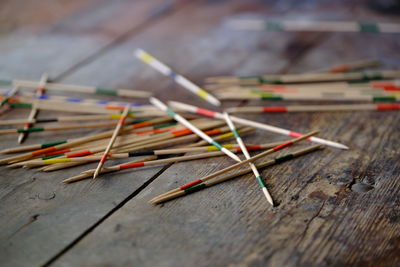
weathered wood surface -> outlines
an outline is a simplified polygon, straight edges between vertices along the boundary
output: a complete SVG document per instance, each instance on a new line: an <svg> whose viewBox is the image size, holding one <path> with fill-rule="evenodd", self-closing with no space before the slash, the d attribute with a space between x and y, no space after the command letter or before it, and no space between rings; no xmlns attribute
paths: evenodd
<svg viewBox="0 0 400 267"><path fill-rule="evenodd" d="M59 184L62 179L87 168L83 167L50 174L2 169L0 215L0 260L8 266L28 266L49 263L59 266L126 265L146 266L233 265L287 266L310 265L395 265L399 263L399 151L399 116L393 112L381 113L371 112L343 113L277 114L266 116L248 116L256 120L303 132L320 128L322 137L339 140L353 148L347 152L329 148L262 171L278 207L269 208L251 174L154 208L147 203L150 198L188 180L208 174L232 163L224 157L127 172L94 181L86 181L70 185ZM391 67L399 67L398 48L399 37L392 35L354 34L311 34L234 32L225 25L226 20L241 12L281 15L309 14L314 17L353 18L353 11L361 18L376 16L355 3L350 10L348 3L322 4L284 1L277 4L255 1L191 1L165 6L164 1L116 1L91 2L85 9L49 27L46 33L37 37L33 48L27 43L13 49L0 51L1 65L0 74L5 77L36 78L45 70L65 82L99 85L106 87L125 87L151 90L164 99L184 100L196 104L207 106L142 63L133 58L132 51L137 47L142 47L199 83L206 76L225 74L244 74L304 71L366 57L378 57ZM285 138L258 130L256 135L244 139L253 142L268 142ZM29 142L36 143L47 138L62 139L62 135L46 134L30 135ZM2 138L1 147L8 147L17 137ZM29 70L30 64L21 65L19 55L36 67ZM42 45L52 52L42 54ZM255 101L239 103L243 105L259 103ZM224 106L240 104L230 101ZM13 112L10 117L24 116ZM90 6L98 12L91 12Z"/></svg>

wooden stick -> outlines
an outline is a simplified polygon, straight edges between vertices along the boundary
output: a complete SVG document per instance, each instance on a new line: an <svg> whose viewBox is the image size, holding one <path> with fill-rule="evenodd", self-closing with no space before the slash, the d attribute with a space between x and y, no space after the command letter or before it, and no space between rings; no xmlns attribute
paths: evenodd
<svg viewBox="0 0 400 267"><path fill-rule="evenodd" d="M192 160L201 159L224 155L223 151L216 151L212 152L209 152L192 155L175 157L144 162L138 162L131 164L122 164L110 167L103 168L100 173L112 172L129 169L148 166L152 166L157 165L170 163L187 161ZM78 179L75 177L69 178L63 181L66 183L75 182L82 179L80 175ZM83 178L88 178L94 174L97 171L93 169L94 170L90 170L83 172L88 175ZM242 150L236 149L232 149L233 152L236 153L240 152Z"/></svg>
<svg viewBox="0 0 400 267"><path fill-rule="evenodd" d="M331 112L342 111L351 111L370 110L383 111L396 110L400 110L400 104L391 103L389 104L356 104L334 105L303 105L281 106L253 106L235 107L226 109L227 112L234 113L275 113L298 112L316 112L327 111Z"/></svg>
<svg viewBox="0 0 400 267"><path fill-rule="evenodd" d="M44 87L48 79L48 75L45 73L44 73L41 78L38 89L36 91L36 97L39 98L40 98L40 96L44 95L45 91ZM34 104L33 103L32 108L28 117L28 120L32 120L36 117L39 110L36 106L36 104ZM23 132L19 134L18 139L18 143L21 144L28 135L28 132ZM24 129L28 129L32 127L34 125L31 123L27 123L26 125L25 123Z"/></svg>
<svg viewBox="0 0 400 267"><path fill-rule="evenodd" d="M5 96L4 96L0 102L0 107L1 107L11 99L18 91L20 87L16 85L14 85L12 89L10 91L6 92Z"/></svg>
<svg viewBox="0 0 400 267"><path fill-rule="evenodd" d="M21 155L14 156L6 158L0 160L0 164L11 163L17 162L29 159L36 156L42 155L46 153L70 147L76 145L89 142L91 141L109 137L112 136L113 130L108 131L90 136L81 138L71 141L67 142L62 141L61 143L56 142L56 146L51 143L39 145L42 146L46 145L46 146L34 151L25 153ZM128 131L149 126L158 123L168 121L170 120L170 118L165 117L138 123L127 126L123 128L123 131Z"/></svg>
<svg viewBox="0 0 400 267"><path fill-rule="evenodd" d="M210 103L216 106L220 106L221 105L220 101L206 91L195 84L183 76L175 72L169 67L152 56L146 52L138 48L135 52L136 57L137 57L166 76L171 78L177 83L183 87L188 90Z"/></svg>
<svg viewBox="0 0 400 267"><path fill-rule="evenodd" d="M114 143L116 138L120 132L121 128L125 122L125 120L127 117L130 107L131 106L127 105L124 110L122 114L122 116L119 120L113 134L107 147L97 167L95 173L94 171L93 179L95 179L100 171L101 171L102 167L107 159L109 151L110 151Z"/></svg>
<svg viewBox="0 0 400 267"><path fill-rule="evenodd" d="M278 100L317 101L376 101L400 101L400 96L390 95L353 95L348 93L342 92L343 93L333 92L331 93L327 92L320 94L276 94L264 92L258 93L242 93L236 92L234 93L226 93L218 94L219 99L224 100L271 100L275 101Z"/></svg>
<svg viewBox="0 0 400 267"><path fill-rule="evenodd" d="M375 59L364 59L366 60L361 60L337 65L327 68L320 69L308 72L309 73L317 73L321 72L336 73L346 72L350 71L363 69L365 68L376 67L380 65L380 61Z"/></svg>
<svg viewBox="0 0 400 267"><path fill-rule="evenodd" d="M181 154L190 152L209 151L215 151L215 146L206 146L204 147L185 147L172 149L156 150L145 151L137 152L115 153L109 153L109 157L112 159L123 159L132 157L154 155L162 155ZM20 165L21 164L25 167L29 168L46 165L50 165L59 163L76 162L88 162L99 161L103 156L98 153L89 157L71 157L55 158L39 160L32 160L24 163L16 163ZM270 143L268 144L252 145L246 146L248 150L253 151L273 147L272 144L276 143ZM223 146L235 153L239 153L243 150L237 145L228 144Z"/></svg>
<svg viewBox="0 0 400 267"><path fill-rule="evenodd" d="M130 97L147 98L152 95L150 92L127 89L109 89L89 86L73 85L64 84L58 83L46 83L45 89L52 91L74 92L105 95L121 96ZM14 85L27 88L36 88L40 87L40 82L33 81L19 80L0 80L0 84L5 85Z"/></svg>
<svg viewBox="0 0 400 267"><path fill-rule="evenodd" d="M37 99L30 97L23 96L19 96L8 99L12 107L31 108L33 103L36 103L39 108L45 110L61 111L65 112L82 113L109 114L115 114L121 110L121 105L110 105L100 104L88 102L84 102L64 101L62 97L55 97L47 99ZM146 111L153 116L157 116L162 114L153 110L147 110L147 108L143 109L142 107L133 107L132 110L142 111ZM1 98L4 100L4 97L0 97Z"/></svg>
<svg viewBox="0 0 400 267"><path fill-rule="evenodd" d="M157 197L156 198L160 197L181 191L185 189L189 188L198 184L203 183L217 176L225 173L231 170L252 162L256 161L257 159L261 158L278 151L299 142L306 139L310 136L314 135L318 133L319 132L315 131L307 134L303 136L283 143L271 149L265 151L254 156L250 158L230 166L219 171L215 172L200 179L195 180L190 182L175 189L169 191ZM156 199L151 199L154 200Z"/></svg>
<svg viewBox="0 0 400 267"><path fill-rule="evenodd" d="M283 135L294 137L297 137L303 135L300 133L288 130L274 126L253 121L233 116L231 116L232 121L239 124L265 130L271 132L277 133ZM202 108L199 108L195 106L179 102L174 101L170 101L169 104L174 108L197 114L213 118L223 119L223 115L220 113ZM342 144L312 136L310 139L310 141L342 149L348 149L348 147Z"/></svg>
<svg viewBox="0 0 400 267"><path fill-rule="evenodd" d="M244 143L236 129L227 112L224 112L224 116L228 126L235 137L237 142L239 145L241 149L243 154L244 154L246 159L250 159L250 155ZM262 177L258 170L253 163L248 163L251 168L259 185L263 192L268 202L273 206L274 206L273 200L270 194L267 189Z"/></svg>
<svg viewBox="0 0 400 267"><path fill-rule="evenodd" d="M206 82L210 83L229 84L255 85L260 84L274 84L297 83L318 82L341 81L366 81L383 79L387 79L400 78L400 71L396 70L387 70L383 71L369 71L361 72L339 73L322 73L300 74L271 75L258 76L236 77L211 77L206 79Z"/></svg>
<svg viewBox="0 0 400 267"><path fill-rule="evenodd" d="M186 135L165 140L158 141L153 139L154 140L148 140L145 142L140 142L141 144L139 145L125 146L119 150L117 152L135 151L157 147L159 147L163 145L171 145L198 139L198 137L194 134L190 134L192 135ZM44 168L43 171L52 171L62 169L65 167L68 167L72 165L70 164L75 164L74 166L82 164L85 164L85 162L82 163L79 162L75 163L58 163ZM213 132L216 130L211 130L209 131L205 131L208 132Z"/></svg>
<svg viewBox="0 0 400 267"><path fill-rule="evenodd" d="M248 169L240 170L236 172L214 180L196 185L173 193L167 194L163 194L149 201L149 203L155 204L159 204L185 195L190 194L203 189L207 187L210 187L215 185L226 181L240 176L252 172L251 168L246 168ZM305 149L299 150L292 153L263 162L259 164L256 164L256 168L261 169L273 165L284 162L291 159L308 153L319 149L324 148L320 145L315 145Z"/></svg>
<svg viewBox="0 0 400 267"><path fill-rule="evenodd" d="M307 134L303 136L283 143L277 146L267 150L255 156L245 160L232 165L228 167L208 175L200 179L195 180L188 183L179 187L169 191L157 197L157 198L163 196L178 192L186 189L201 183L203 183L217 176L229 171L237 168L246 164L254 162L258 159L283 149L294 144L306 139L309 137L318 133L319 132L315 131Z"/></svg>
<svg viewBox="0 0 400 267"><path fill-rule="evenodd" d="M161 110L165 112L172 117L177 121L181 123L187 127L200 137L212 145L216 146L219 150L223 152L228 156L234 160L240 162L240 158L225 148L223 147L217 142L200 130L193 125L181 116L169 108L163 103L159 100L157 98L151 97L149 100L150 102Z"/></svg>
<svg viewBox="0 0 400 267"><path fill-rule="evenodd" d="M110 122L95 123L85 124L74 124L59 126L37 127L32 127L28 129L20 128L22 129L10 129L0 130L0 135L13 134L33 132L52 131L61 131L79 129L86 129L99 128L110 127L114 126L118 123L114 121ZM123 123L129 124L133 122L132 121L127 121Z"/></svg>

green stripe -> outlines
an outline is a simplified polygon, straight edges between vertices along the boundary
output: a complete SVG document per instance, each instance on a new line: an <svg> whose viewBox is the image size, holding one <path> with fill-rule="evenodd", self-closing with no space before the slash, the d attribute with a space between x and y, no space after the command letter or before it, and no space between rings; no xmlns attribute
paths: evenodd
<svg viewBox="0 0 400 267"><path fill-rule="evenodd" d="M232 130L233 135L237 138L240 138L238 131L235 129Z"/></svg>
<svg viewBox="0 0 400 267"><path fill-rule="evenodd" d="M362 74L362 78L365 80L378 80L383 79L383 77L381 73L377 72L369 73L366 72Z"/></svg>
<svg viewBox="0 0 400 267"><path fill-rule="evenodd" d="M274 22L266 22L265 26L267 30L277 30L279 31L283 29L282 25L280 23Z"/></svg>
<svg viewBox="0 0 400 267"><path fill-rule="evenodd" d="M174 117L176 114L174 111L169 108L167 108L166 113L172 117Z"/></svg>
<svg viewBox="0 0 400 267"><path fill-rule="evenodd" d="M0 85L4 86L8 86L12 85L12 81L10 80L0 80Z"/></svg>
<svg viewBox="0 0 400 267"><path fill-rule="evenodd" d="M286 155L279 157L275 158L275 163L280 163L294 158L294 155L292 154L286 154Z"/></svg>
<svg viewBox="0 0 400 267"><path fill-rule="evenodd" d="M40 159L45 160L55 158L65 155L63 152L62 154L59 154L48 156L43 157Z"/></svg>
<svg viewBox="0 0 400 267"><path fill-rule="evenodd" d="M20 133L26 133L35 132L44 131L44 128L38 127L31 127L33 128L25 129L17 129L17 132Z"/></svg>
<svg viewBox="0 0 400 267"><path fill-rule="evenodd" d="M362 32L380 32L378 25L373 23L359 23L359 30Z"/></svg>
<svg viewBox="0 0 400 267"><path fill-rule="evenodd" d="M396 97L392 96L375 96L374 98L373 96L373 101L396 101Z"/></svg>
<svg viewBox="0 0 400 267"><path fill-rule="evenodd" d="M161 124L153 126L153 129L165 128L167 127L174 126L178 123L164 123L166 124Z"/></svg>
<svg viewBox="0 0 400 267"><path fill-rule="evenodd" d="M220 144L215 141L212 141L211 144L216 147L220 150L223 148Z"/></svg>
<svg viewBox="0 0 400 267"><path fill-rule="evenodd" d="M243 80L258 80L263 78L259 76L258 76L240 76L240 79Z"/></svg>
<svg viewBox="0 0 400 267"><path fill-rule="evenodd" d="M95 93L98 94L102 94L116 96L118 95L118 92L116 90L108 89L100 88L96 88Z"/></svg>
<svg viewBox="0 0 400 267"><path fill-rule="evenodd" d="M272 84L281 84L285 83L281 80L277 78L275 79L263 79L263 83Z"/></svg>
<svg viewBox="0 0 400 267"><path fill-rule="evenodd" d="M256 179L261 188L266 187L266 186L261 176L257 176Z"/></svg>
<svg viewBox="0 0 400 267"><path fill-rule="evenodd" d="M67 143L67 140L63 140L61 141L57 141L46 143L41 145L41 148L45 148L61 144Z"/></svg>
<svg viewBox="0 0 400 267"><path fill-rule="evenodd" d="M269 95L261 94L260 97L261 100L274 100L274 101L278 100L282 100L284 99L280 96L273 95Z"/></svg>
<svg viewBox="0 0 400 267"><path fill-rule="evenodd" d="M203 184L199 184L186 189L184 189L184 192L187 194L189 194L200 190L206 187L206 184L202 183Z"/></svg>
<svg viewBox="0 0 400 267"><path fill-rule="evenodd" d="M18 108L32 108L32 104L28 103L9 103L11 107Z"/></svg>

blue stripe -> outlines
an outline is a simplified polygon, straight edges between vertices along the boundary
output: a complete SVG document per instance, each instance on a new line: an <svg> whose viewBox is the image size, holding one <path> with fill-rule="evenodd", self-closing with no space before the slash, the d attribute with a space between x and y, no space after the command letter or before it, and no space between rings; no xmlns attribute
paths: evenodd
<svg viewBox="0 0 400 267"><path fill-rule="evenodd" d="M65 101L70 102L81 102L84 101L80 98L69 98Z"/></svg>
<svg viewBox="0 0 400 267"><path fill-rule="evenodd" d="M95 102L97 103L95 104L103 105L105 105L110 102L107 100L99 100Z"/></svg>
<svg viewBox="0 0 400 267"><path fill-rule="evenodd" d="M166 113L172 117L174 117L176 114L174 111L169 108L166 110Z"/></svg>
<svg viewBox="0 0 400 267"><path fill-rule="evenodd" d="M212 141L211 144L216 147L220 150L223 148L218 142L214 141Z"/></svg>
<svg viewBox="0 0 400 267"><path fill-rule="evenodd" d="M49 99L49 96L45 94L40 94L42 95L38 95L37 98L40 99Z"/></svg>
<svg viewBox="0 0 400 267"><path fill-rule="evenodd" d="M173 79L174 80L176 80L176 78L179 74L176 73L171 71L171 74L170 72L169 77Z"/></svg>

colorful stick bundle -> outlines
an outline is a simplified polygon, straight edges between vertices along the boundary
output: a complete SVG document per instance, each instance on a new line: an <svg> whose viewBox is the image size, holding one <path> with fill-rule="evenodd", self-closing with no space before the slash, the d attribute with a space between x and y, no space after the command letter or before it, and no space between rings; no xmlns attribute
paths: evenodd
<svg viewBox="0 0 400 267"><path fill-rule="evenodd" d="M49 82L45 74L40 81L0 80L0 84L14 87L2 94L2 106L31 108L28 118L1 121L0 126L23 125L22 128L0 129L0 135L18 134L20 144L29 132L60 131L109 127L114 129L79 138L54 141L2 150L2 154L21 153L0 159L0 164L12 168L39 168L45 172L59 170L97 162L97 167L65 179L63 183L72 183L102 174L172 163L226 156L235 161L230 166L184 184L152 199L150 203L157 204L198 191L251 172L268 202L275 205L260 169L321 149L323 145L341 149L348 149L347 145L315 136L318 132L313 131L306 134L227 114L232 113L265 113L373 110L378 111L400 110L399 103L355 104L256 106L246 105L222 109L220 100L299 100L370 101L398 101L400 97L400 86L398 81L390 79L400 78L400 70L366 71L362 69L378 66L377 60L356 61L302 74L270 75L239 77L211 77L206 80L209 93L139 48L134 54L138 58L180 85L218 108L219 112L175 101L169 101L168 106L148 92L120 89L109 89ZM398 26L386 24L320 23L297 24L286 22L280 24L262 23L263 27L292 31L297 30L312 30L371 31L396 32ZM147 98L150 104L134 104L129 102L60 96L47 94L58 91L73 92L114 96ZM288 141L252 144L245 143L247 134L254 134L256 128L261 130L295 138ZM304 148L294 148L295 151L259 162L255 162L305 140L318 143ZM62 116L47 118L37 118L38 110L56 110L66 112L85 113L72 116ZM110 165L116 159L130 159L126 162ZM233 138L237 144L225 144L221 143ZM22 91L27 88L36 89L34 94ZM241 24L254 27L257 23ZM42 123L51 124L46 126L36 125ZM239 153L243 153L244 159L240 158ZM253 156L250 152L259 153Z"/></svg>

